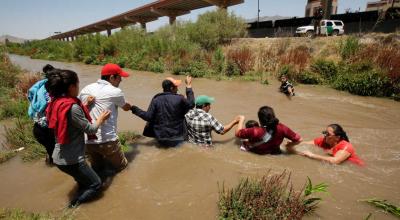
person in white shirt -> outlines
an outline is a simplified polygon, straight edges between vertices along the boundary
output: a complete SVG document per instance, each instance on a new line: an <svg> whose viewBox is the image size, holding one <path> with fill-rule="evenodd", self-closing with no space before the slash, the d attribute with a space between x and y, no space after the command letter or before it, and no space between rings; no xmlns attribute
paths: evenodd
<svg viewBox="0 0 400 220"><path fill-rule="evenodd" d="M84 102L89 96L93 96L95 98L94 103L89 109L91 118L92 117L95 121L104 110L110 110L111 112L110 118L101 126L99 128L96 134L97 139L90 139L86 140L86 151L89 157L89 159L94 170L99 173L103 173L106 163L111 164L114 169L118 172L124 169L128 163L126 158L123 153L118 139L117 130L118 107L122 108L125 111L130 111L131 105L125 101L124 94L120 88L118 88L123 76L128 78L129 74L125 72L116 64L109 63L102 68L101 77L97 82L90 84L83 88L78 97Z"/></svg>

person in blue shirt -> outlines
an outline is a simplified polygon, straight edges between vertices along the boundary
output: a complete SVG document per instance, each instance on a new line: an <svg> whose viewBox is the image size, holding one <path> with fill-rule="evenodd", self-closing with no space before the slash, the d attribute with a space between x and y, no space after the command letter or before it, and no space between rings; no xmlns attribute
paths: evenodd
<svg viewBox="0 0 400 220"><path fill-rule="evenodd" d="M49 95L45 87L45 84L48 80L48 76L50 72L55 70L55 68L49 64L48 64L43 67L43 71L45 78L35 83L28 91L27 97L30 103L29 107L28 112L29 117L34 120L33 133L35 138L39 143L45 147L47 153L46 160L46 164L53 165L53 161L52 156L54 150L55 144L55 140L54 136L52 132L48 127L46 116L46 112L45 112L47 105L50 101Z"/></svg>

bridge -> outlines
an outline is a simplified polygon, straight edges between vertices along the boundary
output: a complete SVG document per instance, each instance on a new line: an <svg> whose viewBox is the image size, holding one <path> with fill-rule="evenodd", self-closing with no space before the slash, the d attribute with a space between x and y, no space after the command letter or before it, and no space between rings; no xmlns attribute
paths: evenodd
<svg viewBox="0 0 400 220"><path fill-rule="evenodd" d="M159 0L157 1L112 17L69 31L51 36L48 39L66 40L67 41L76 39L77 36L81 35L107 31L108 36L111 36L111 29L122 28L128 25L140 24L142 28L146 29L146 23L154 21L161 17L168 16L170 24L173 24L178 16L189 14L193 10L211 6L215 6L225 9L230 6L240 4L244 2L244 0Z"/></svg>

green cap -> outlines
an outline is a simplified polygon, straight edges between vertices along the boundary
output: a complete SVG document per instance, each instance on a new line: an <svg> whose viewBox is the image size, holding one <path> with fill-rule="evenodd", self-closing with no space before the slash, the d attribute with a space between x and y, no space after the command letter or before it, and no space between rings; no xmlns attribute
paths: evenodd
<svg viewBox="0 0 400 220"><path fill-rule="evenodd" d="M201 95L197 97L195 101L195 104L198 105L210 104L214 102L215 99L212 97L210 97L205 95Z"/></svg>

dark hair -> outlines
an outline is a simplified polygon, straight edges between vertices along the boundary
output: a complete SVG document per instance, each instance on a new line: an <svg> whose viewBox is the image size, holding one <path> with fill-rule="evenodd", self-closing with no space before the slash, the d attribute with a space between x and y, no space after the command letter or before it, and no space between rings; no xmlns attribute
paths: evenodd
<svg viewBox="0 0 400 220"><path fill-rule="evenodd" d="M177 87L169 80L164 80L162 83L162 87L164 92L171 92L172 90L172 88Z"/></svg>
<svg viewBox="0 0 400 220"><path fill-rule="evenodd" d="M259 127L259 123L257 121L253 120L248 120L245 124L245 126L246 128Z"/></svg>
<svg viewBox="0 0 400 220"><path fill-rule="evenodd" d="M272 130L275 131L277 126L279 122L279 118L278 120L275 116L274 110L271 107L267 106L263 106L259 109L258 114L258 116L260 124L268 130Z"/></svg>
<svg viewBox="0 0 400 220"><path fill-rule="evenodd" d="M198 105L194 106L198 109L202 109L202 108L210 105L210 103L206 103L201 105Z"/></svg>
<svg viewBox="0 0 400 220"><path fill-rule="evenodd" d="M113 76L115 77L120 74L113 74L111 75L102 75L101 78L102 80L109 81L110 77Z"/></svg>
<svg viewBox="0 0 400 220"><path fill-rule="evenodd" d="M50 95L56 98L61 96L67 93L70 85L74 85L78 83L79 81L78 77L76 73L70 70L54 69L47 73L47 76L48 80L45 85L46 90L47 90Z"/></svg>
<svg viewBox="0 0 400 220"><path fill-rule="evenodd" d="M46 79L47 78L48 78L49 73L55 69L52 65L48 64L47 64L42 68L44 69L42 69Z"/></svg>
<svg viewBox="0 0 400 220"><path fill-rule="evenodd" d="M341 140L346 140L344 141L350 142L348 137L346 133L343 129L339 124L331 124L327 126L330 127L333 129L333 133L337 136L339 136Z"/></svg>

